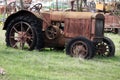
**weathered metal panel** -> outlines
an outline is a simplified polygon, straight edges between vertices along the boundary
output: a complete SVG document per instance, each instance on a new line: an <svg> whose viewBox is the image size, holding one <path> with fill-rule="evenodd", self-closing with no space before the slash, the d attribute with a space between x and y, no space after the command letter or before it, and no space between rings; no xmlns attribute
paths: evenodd
<svg viewBox="0 0 120 80"><path fill-rule="evenodd" d="M44 35L44 39L45 43L44 45L47 47L64 47L65 43L65 39L63 35L61 34L58 38L50 40L45 37Z"/></svg>
<svg viewBox="0 0 120 80"><path fill-rule="evenodd" d="M65 21L65 30L64 28L65 35L64 33L65 37L70 37L71 38L81 36L85 36L86 38L90 38L91 30L91 26L92 28L91 23L91 19L72 19L66 18Z"/></svg>
<svg viewBox="0 0 120 80"><path fill-rule="evenodd" d="M58 12L54 11L56 12L51 12L50 15L50 19L53 21L64 21L64 19L67 14L66 12Z"/></svg>
<svg viewBox="0 0 120 80"><path fill-rule="evenodd" d="M43 30L45 30L51 23L51 21L64 22L67 20L65 19L70 19L71 23L70 21L70 25L74 25L74 21L77 27L78 26L82 23L79 24L80 21L77 20L81 19L79 20L87 19L85 20L90 19L99 19L97 18L102 19L104 18L103 14L94 13L88 12L58 12L54 11L56 12L44 12L38 17L41 18L42 18L44 22L43 23ZM83 20L82 22L84 22Z"/></svg>
<svg viewBox="0 0 120 80"><path fill-rule="evenodd" d="M48 13L48 12L44 12L44 13L42 13L42 15L38 16L43 19L44 22L43 22L43 28L45 31L46 27L48 27L51 21L59 21L59 22L63 22L66 21L66 18L73 19L73 20L78 20L81 19L82 20L82 19L91 19L91 18L97 18L97 17L99 18L99 15L97 13L91 13L91 12L50 12ZM76 22L76 26L78 26ZM69 23L72 24L72 23ZM98 16L96 17L96 16ZM74 22L73 23L74 24ZM101 16L100 16L101 17ZM77 22L77 21L76 21ZM78 22L79 23L79 22Z"/></svg>
<svg viewBox="0 0 120 80"><path fill-rule="evenodd" d="M95 19L92 19L91 22L91 40L93 40L95 36Z"/></svg>
<svg viewBox="0 0 120 80"><path fill-rule="evenodd" d="M63 21L66 19L64 18L69 18L74 19L72 18L77 19L84 19L97 18L103 18L105 17L101 14L88 12L58 12L54 11L56 12L50 12L50 19L54 21Z"/></svg>
<svg viewBox="0 0 120 80"><path fill-rule="evenodd" d="M39 16L43 19L43 31L45 31L47 27L49 27L51 23L50 14L48 13L41 13L43 14Z"/></svg>

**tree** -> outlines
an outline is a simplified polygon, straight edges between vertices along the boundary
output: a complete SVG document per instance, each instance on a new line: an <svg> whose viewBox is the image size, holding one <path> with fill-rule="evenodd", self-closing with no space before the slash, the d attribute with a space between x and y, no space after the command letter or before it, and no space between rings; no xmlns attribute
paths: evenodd
<svg viewBox="0 0 120 80"><path fill-rule="evenodd" d="M77 6L76 4L77 11L82 11L82 3L84 2L85 5L88 5L86 4L87 0L75 0L71 0L71 9L73 12L74 6L75 1L76 1Z"/></svg>
<svg viewBox="0 0 120 80"><path fill-rule="evenodd" d="M77 7L77 11L82 11L82 6L83 0L76 0Z"/></svg>

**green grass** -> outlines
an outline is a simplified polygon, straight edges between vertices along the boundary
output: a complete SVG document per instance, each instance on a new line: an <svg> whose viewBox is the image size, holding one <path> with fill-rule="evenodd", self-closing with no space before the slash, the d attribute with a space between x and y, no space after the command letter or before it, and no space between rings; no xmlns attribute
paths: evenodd
<svg viewBox="0 0 120 80"><path fill-rule="evenodd" d="M0 27L0 67L4 68L6 72L6 74L2 76L1 74L0 76L0 80L120 80L120 41L120 37L119 35L111 34L104 34L107 36L111 38L114 42L116 46L116 50L115 57L107 58L108 57L95 56L93 59L89 60L84 60L77 58L72 58L66 55L65 52L52 51L48 50L40 51L40 52L35 50L33 51L27 51L19 50L11 48L6 47L5 42L5 31L2 30L2 27Z"/></svg>

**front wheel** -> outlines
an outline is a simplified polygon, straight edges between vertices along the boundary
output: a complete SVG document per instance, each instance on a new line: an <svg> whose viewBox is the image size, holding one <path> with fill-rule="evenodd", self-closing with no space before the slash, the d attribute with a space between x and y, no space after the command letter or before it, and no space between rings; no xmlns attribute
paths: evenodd
<svg viewBox="0 0 120 80"><path fill-rule="evenodd" d="M97 53L100 55L104 56L108 56L108 57L116 55L115 54L115 46L112 40L106 37L104 37L102 42L97 44L96 46L98 49Z"/></svg>
<svg viewBox="0 0 120 80"><path fill-rule="evenodd" d="M77 37L79 38L72 39L66 46L66 54L67 54L73 57L78 57L86 59L89 59L93 57L94 55L94 48L92 42L87 39L83 37Z"/></svg>

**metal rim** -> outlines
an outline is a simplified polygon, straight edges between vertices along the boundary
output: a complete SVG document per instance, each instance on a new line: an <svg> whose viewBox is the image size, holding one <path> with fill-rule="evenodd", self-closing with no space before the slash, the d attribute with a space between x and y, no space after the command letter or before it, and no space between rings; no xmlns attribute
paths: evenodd
<svg viewBox="0 0 120 80"><path fill-rule="evenodd" d="M10 31L9 38L10 42L10 46L14 48L25 49L30 49L33 43L34 35L34 33L31 27L28 23L21 21L17 23L13 25L13 26Z"/></svg>
<svg viewBox="0 0 120 80"><path fill-rule="evenodd" d="M97 48L98 46L99 51L98 49L98 54L104 56L108 56L110 52L110 49L108 44L104 42L100 42L102 43L98 43Z"/></svg>
<svg viewBox="0 0 120 80"><path fill-rule="evenodd" d="M71 55L75 57L78 57L85 58L88 53L88 48L86 43L82 41L76 41L76 42L72 44L71 48L70 52L71 50Z"/></svg>

